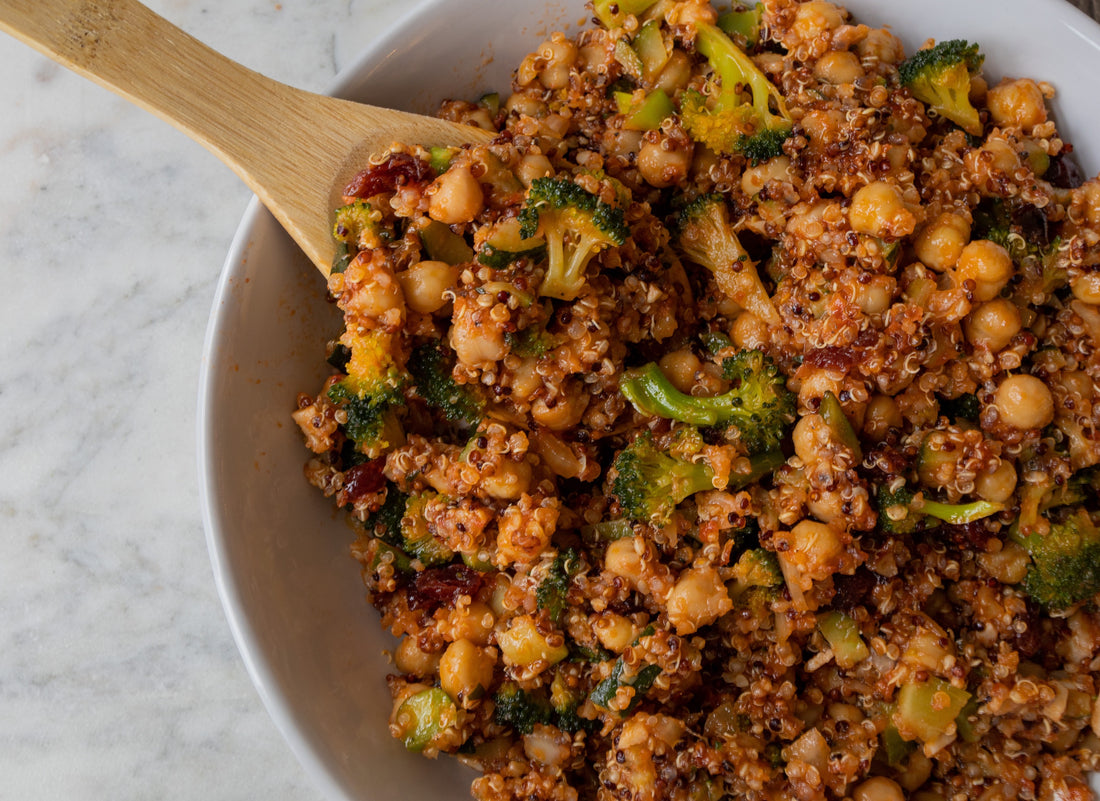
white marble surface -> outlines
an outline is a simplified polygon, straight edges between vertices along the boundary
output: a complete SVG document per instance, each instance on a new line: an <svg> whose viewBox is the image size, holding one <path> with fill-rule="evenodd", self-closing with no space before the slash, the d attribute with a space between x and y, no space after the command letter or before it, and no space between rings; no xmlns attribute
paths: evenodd
<svg viewBox="0 0 1100 801"><path fill-rule="evenodd" d="M217 597L200 521L195 458L195 406L202 341L218 271L250 194L227 168L172 128L0 33L0 376L0 799L319 799L268 717L240 661ZM150 0L149 6L205 42L260 72L305 89L322 90L374 35L417 3L407 0Z"/></svg>

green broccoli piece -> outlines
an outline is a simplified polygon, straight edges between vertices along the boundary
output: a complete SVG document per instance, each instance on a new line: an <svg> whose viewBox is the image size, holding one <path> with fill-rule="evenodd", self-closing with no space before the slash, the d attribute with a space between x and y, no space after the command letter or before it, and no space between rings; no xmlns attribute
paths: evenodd
<svg viewBox="0 0 1100 801"><path fill-rule="evenodd" d="M690 462L676 458L657 449L647 433L639 436L616 456L612 468L615 472L610 491L618 501L626 516L633 520L663 524L669 519L674 508L689 496L701 491L713 488L713 470L706 464Z"/></svg>
<svg viewBox="0 0 1100 801"><path fill-rule="evenodd" d="M784 582L781 570L775 553L762 548L751 548L743 553L733 567L733 576L737 590L756 587L773 588L781 586Z"/></svg>
<svg viewBox="0 0 1100 801"><path fill-rule="evenodd" d="M640 15L652 6L656 4L657 0L592 0L593 10L597 18L606 28L611 29L622 26L627 15Z"/></svg>
<svg viewBox="0 0 1100 801"><path fill-rule="evenodd" d="M589 697L595 705L608 710L612 701L616 696L620 688L627 686L632 687L635 693L630 703L625 711L629 712L637 705L645 694L651 687L661 672L660 666L651 664L642 665L633 675L625 676L626 666L623 660L620 656L614 664L610 675L596 686L592 691Z"/></svg>
<svg viewBox="0 0 1100 801"><path fill-rule="evenodd" d="M333 236L337 243L337 249L331 269L333 273L343 273L356 253L360 250L379 247L390 238L389 232L382 226L382 214L365 201L358 200L336 210L333 228Z"/></svg>
<svg viewBox="0 0 1100 801"><path fill-rule="evenodd" d="M709 270L713 275L720 290L744 309L752 313L770 326L779 326L782 322L758 274L755 263L750 259L732 227L726 202L719 194L706 194L698 197L682 208L675 223L676 244L685 257Z"/></svg>
<svg viewBox="0 0 1100 801"><path fill-rule="evenodd" d="M573 577L580 568L576 553L572 548L557 554L549 569L536 588L536 600L537 608L546 611L550 619L556 624L560 622L562 614L566 606L568 590Z"/></svg>
<svg viewBox="0 0 1100 801"><path fill-rule="evenodd" d="M910 534L925 526L927 517L951 524L965 524L984 518L1003 510L1004 504L985 501L976 501L964 504L949 504L922 499L918 505L915 492L904 486L893 491L884 486L877 489L878 522L880 530L893 535Z"/></svg>
<svg viewBox="0 0 1100 801"><path fill-rule="evenodd" d="M914 97L928 105L940 115L959 125L966 132L974 136L982 135L982 125L978 111L970 104L969 97L972 76L978 73L984 60L977 45L961 40L947 40L930 48L918 51L899 66L899 76L901 83L909 89Z"/></svg>
<svg viewBox="0 0 1100 801"><path fill-rule="evenodd" d="M1008 535L1028 552L1032 560L1022 586L1023 591L1038 604L1049 609L1063 609L1094 596L1100 591L1100 529L1094 523L1086 510L1079 508L1069 514L1060 522L1051 522L1049 532L1024 535L1015 526Z"/></svg>
<svg viewBox="0 0 1100 801"><path fill-rule="evenodd" d="M558 344L555 337L544 328L534 324L517 331L505 333L505 341L512 353L523 358L536 358L544 355Z"/></svg>
<svg viewBox="0 0 1100 801"><path fill-rule="evenodd" d="M751 8L736 8L722 14L717 18L717 25L722 31L731 36L737 35L743 38L749 47L755 46L759 42L763 19L763 4L758 2Z"/></svg>
<svg viewBox="0 0 1100 801"><path fill-rule="evenodd" d="M453 377L454 358L440 342L433 341L421 345L413 350L406 365L418 393L430 407L442 413L447 420L457 424L464 430L475 430L484 415L484 402L472 386L457 383Z"/></svg>
<svg viewBox="0 0 1100 801"><path fill-rule="evenodd" d="M758 350L743 350L723 360L723 375L731 384L731 389L722 395L707 397L690 396L680 392L654 362L625 373L620 382L621 393L641 412L700 426L731 426L737 429L740 440L750 455L779 449L795 416L795 396L786 388L785 379L772 360Z"/></svg>
<svg viewBox="0 0 1100 801"><path fill-rule="evenodd" d="M428 491L417 495L411 495L407 497L405 509L400 521L401 549L411 557L417 559L424 565L428 567L440 566L449 563L455 554L434 535L425 516L425 508L428 502L438 497L435 492Z"/></svg>
<svg viewBox="0 0 1100 801"><path fill-rule="evenodd" d="M1048 240L1045 222L1032 206L1025 203L997 198L986 198L978 205L973 214L972 238L990 240L1004 247L1017 267L1018 275L1015 294L1029 304L1040 303L1068 283L1067 271L1057 258L1062 242L1058 236Z"/></svg>
<svg viewBox="0 0 1100 801"><path fill-rule="evenodd" d="M493 697L494 704L493 719L498 725L509 726L520 734L530 734L535 724L545 724L551 720L551 707L546 699L532 692L525 691L514 682L509 681L503 683Z"/></svg>
<svg viewBox="0 0 1100 801"><path fill-rule="evenodd" d="M720 82L716 97L711 101L700 92L690 90L684 94L681 104L681 119L690 136L716 152L732 155L742 153L753 165L782 154L782 145L791 134L793 123L782 95L744 52L717 26L701 22L696 24L695 47L709 62ZM752 97L750 103L743 100L745 92Z"/></svg>
<svg viewBox="0 0 1100 801"><path fill-rule="evenodd" d="M346 413L346 420L341 426L345 435L355 443L358 450L370 458L376 458L392 447L403 441L404 435L398 413L404 402L404 391L408 376L394 359L392 337L376 330L356 336L350 345L350 356L345 367L347 374L328 389L329 398L340 405Z"/></svg>
<svg viewBox="0 0 1100 801"><path fill-rule="evenodd" d="M399 490L395 484L388 482L385 501L382 506L370 515L363 524L366 533L391 545L399 545L402 541L402 520L405 515L406 506L409 496Z"/></svg>
<svg viewBox="0 0 1100 801"><path fill-rule="evenodd" d="M565 300L575 300L585 283L585 268L593 256L606 247L623 245L629 233L622 210L605 203L596 196L568 179L545 177L534 180L528 192L527 200L519 215L521 237L528 240L540 235L546 241L548 264L547 271L539 290L539 295Z"/></svg>

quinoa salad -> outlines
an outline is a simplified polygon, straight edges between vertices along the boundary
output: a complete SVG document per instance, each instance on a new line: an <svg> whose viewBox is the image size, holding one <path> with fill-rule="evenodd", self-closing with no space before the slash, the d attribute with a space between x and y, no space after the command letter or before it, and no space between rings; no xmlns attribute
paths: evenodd
<svg viewBox="0 0 1100 801"><path fill-rule="evenodd" d="M1100 755L1100 180L1082 174L1050 111L1056 89L1037 76L987 76L981 43L906 30L922 47L908 51L889 28L870 27L827 0L769 0L748 8L699 0L589 0L590 22L572 37L556 32L516 67L509 91L442 104L440 116L497 132L489 144L435 149L401 144L371 160L348 186L333 229L340 248L326 285L346 324L327 346L332 375L293 411L310 453L305 477L351 516L353 555L392 646L390 733L412 752L452 755L477 770L470 792L479 801L596 801L1087 799Z"/></svg>

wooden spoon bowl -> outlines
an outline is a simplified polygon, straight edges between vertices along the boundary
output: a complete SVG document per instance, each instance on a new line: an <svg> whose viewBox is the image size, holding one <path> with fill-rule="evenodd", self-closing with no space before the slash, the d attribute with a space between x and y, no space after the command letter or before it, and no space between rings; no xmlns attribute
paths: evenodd
<svg viewBox="0 0 1100 801"><path fill-rule="evenodd" d="M327 276L336 250L331 232L334 209L341 204L342 189L371 156L399 142L432 146L489 141L491 132L439 119L333 98L296 89L263 76L217 53L135 0L0 0L0 28L70 69L166 120L215 154L249 186L321 272Z"/></svg>

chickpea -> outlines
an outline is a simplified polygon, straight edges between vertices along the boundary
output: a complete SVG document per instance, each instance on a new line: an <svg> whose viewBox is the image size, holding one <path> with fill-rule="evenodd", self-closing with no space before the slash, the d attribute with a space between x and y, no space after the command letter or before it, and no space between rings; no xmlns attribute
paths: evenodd
<svg viewBox="0 0 1100 801"><path fill-rule="evenodd" d="M964 329L968 340L974 345L987 348L991 352L998 352L1008 345L1016 334L1021 330L1022 322L1019 309L1012 301L1002 298L997 298L980 305L971 311L964 323Z"/></svg>
<svg viewBox="0 0 1100 801"><path fill-rule="evenodd" d="M994 578L1005 584L1016 584L1024 580L1031 562L1029 555L1023 547L1009 540L999 550L981 553L977 557L978 564Z"/></svg>
<svg viewBox="0 0 1100 801"><path fill-rule="evenodd" d="M1024 430L1044 427L1053 421L1054 415L1053 397L1049 389L1039 378L1026 374L1017 374L1009 377L999 386L995 394L994 403L1002 421L1015 428Z"/></svg>
<svg viewBox="0 0 1100 801"><path fill-rule="evenodd" d="M761 319L751 312L744 311L736 316L731 327L730 336L734 344L741 349L763 349L767 343L769 338L769 328Z"/></svg>
<svg viewBox="0 0 1100 801"><path fill-rule="evenodd" d="M994 184L994 175L999 172L1011 177L1020 167L1020 157L1011 144L1001 138L995 138L991 136L982 147L968 152L963 159L965 168L973 175L976 184L982 188L987 188Z"/></svg>
<svg viewBox="0 0 1100 801"><path fill-rule="evenodd" d="M691 77L692 65L690 58L682 51L676 48L654 82L654 88L663 90L670 95L677 90L686 87Z"/></svg>
<svg viewBox="0 0 1100 801"><path fill-rule="evenodd" d="M543 43L538 49L538 56L545 61L545 66L539 73L539 80L544 88L552 90L568 87L570 70L576 61L578 53L576 45L559 33L554 35L550 40Z"/></svg>
<svg viewBox="0 0 1100 801"><path fill-rule="evenodd" d="M970 223L961 215L951 212L944 212L923 228L914 240L914 250L918 259L928 267L938 272L943 272L954 267L970 239L971 231Z"/></svg>
<svg viewBox="0 0 1100 801"><path fill-rule="evenodd" d="M524 92L516 92L509 96L505 104L505 110L509 113L536 118L540 118L547 113L547 106L538 96Z"/></svg>
<svg viewBox="0 0 1100 801"><path fill-rule="evenodd" d="M883 313L890 307L897 289L897 283L894 277L887 275L876 275L866 284L857 284L855 288L856 296L855 300L864 314L871 315Z"/></svg>
<svg viewBox="0 0 1100 801"><path fill-rule="evenodd" d="M528 154L522 158L516 168L515 173L517 177L528 188L536 179L552 175L553 168L548 158L542 154Z"/></svg>
<svg viewBox="0 0 1100 801"><path fill-rule="evenodd" d="M450 617L450 631L447 638L456 640L461 639L468 640L477 646L487 646L495 623L495 618L492 611L486 603L475 601L466 606L461 606L453 611Z"/></svg>
<svg viewBox="0 0 1100 801"><path fill-rule="evenodd" d="M415 311L424 314L430 314L443 308L449 301L443 294L456 286L459 273L458 268L441 261L426 260L413 265L407 270L395 276L403 291L407 305Z"/></svg>
<svg viewBox="0 0 1100 801"><path fill-rule="evenodd" d="M641 557L636 551L634 538L624 537L609 544L605 554L605 570L628 581L632 586L637 587L642 578L643 568Z"/></svg>
<svg viewBox="0 0 1100 801"><path fill-rule="evenodd" d="M1090 272L1079 277L1071 283L1071 288L1074 296L1079 300L1089 305L1100 305L1100 272Z"/></svg>
<svg viewBox="0 0 1100 801"><path fill-rule="evenodd" d="M865 61L875 61L894 64L899 63L904 57L904 47L898 38L892 33L885 29L871 29L867 35L855 45L856 53Z"/></svg>
<svg viewBox="0 0 1100 801"><path fill-rule="evenodd" d="M821 415L815 413L801 416L792 433L792 442L795 453L805 465L812 465L821 458L823 446L828 442L829 434L828 427L824 419Z"/></svg>
<svg viewBox="0 0 1100 801"><path fill-rule="evenodd" d="M827 391L839 396L841 389L841 380L835 378L826 370L819 369L810 373L803 378L798 390L798 396L799 406L805 409L816 408L816 401L824 397Z"/></svg>
<svg viewBox="0 0 1100 801"><path fill-rule="evenodd" d="M1000 127L1016 126L1028 131L1035 126L1046 122L1047 116L1043 92L1035 81L1028 79L1011 80L1005 79L988 91L986 101L992 121Z"/></svg>
<svg viewBox="0 0 1100 801"><path fill-rule="evenodd" d="M424 678L432 677L437 673L440 662L440 654L422 651L419 647L416 637L410 635L403 638L394 651L394 664L402 673Z"/></svg>
<svg viewBox="0 0 1100 801"><path fill-rule="evenodd" d="M811 0L798 6L792 26L792 31L801 41L809 41L842 25L844 21L844 12L835 5L825 0Z"/></svg>
<svg viewBox="0 0 1100 801"><path fill-rule="evenodd" d="M973 296L976 301L987 301L994 299L1010 279L1014 271L1014 265L1010 256L1002 246L988 240L976 240L969 243L962 251L955 268L955 279L960 286L969 280L974 282Z"/></svg>
<svg viewBox="0 0 1100 801"><path fill-rule="evenodd" d="M532 473L531 464L526 460L517 462L509 460L504 460L493 474L487 476L483 475L481 485L487 494L499 500L512 500L517 499L529 490L532 479Z"/></svg>
<svg viewBox="0 0 1100 801"><path fill-rule="evenodd" d="M975 490L978 495L985 500L997 503L1006 502L1014 493L1017 482L1017 471L1010 461L1002 461L993 471L980 473L975 479Z"/></svg>
<svg viewBox="0 0 1100 801"><path fill-rule="evenodd" d="M912 233L916 225L916 219L912 212L905 206L901 193L895 186L885 182L874 182L860 188L853 196L849 213L849 218L852 229L858 232L878 236L902 237Z"/></svg>
<svg viewBox="0 0 1100 801"><path fill-rule="evenodd" d="M835 50L828 52L818 60L814 67L814 75L818 80L835 85L850 84L865 74L859 59L853 52Z"/></svg>
<svg viewBox="0 0 1100 801"><path fill-rule="evenodd" d="M852 795L853 801L905 801L905 796L900 786L894 780L880 776L875 776L861 783L854 791Z"/></svg>
<svg viewBox="0 0 1100 801"><path fill-rule="evenodd" d="M586 392L574 389L570 392L568 386L565 395L548 400L543 398L536 399L531 407L531 416L538 423L554 431L561 431L571 428L579 423L589 402L589 396Z"/></svg>
<svg viewBox="0 0 1100 801"><path fill-rule="evenodd" d="M689 142L680 142L663 136L656 141L644 140L637 158L637 166L642 178L653 187L662 188L674 185L686 179L692 163L693 147Z"/></svg>
<svg viewBox="0 0 1100 801"><path fill-rule="evenodd" d="M467 640L459 639L449 645L440 660L439 666L440 684L442 688L456 703L466 708L476 705L477 701L485 690L491 686L496 659L495 652L480 648Z"/></svg>
<svg viewBox="0 0 1100 801"><path fill-rule="evenodd" d="M636 636L635 625L627 618L612 612L603 612L598 615L593 623L593 629L597 638L604 647L613 652L620 653L633 642Z"/></svg>
<svg viewBox="0 0 1100 801"><path fill-rule="evenodd" d="M707 566L689 569L682 572L666 599L666 606L669 619L680 636L690 635L701 627L712 623L732 608L732 603L720 575L712 566Z"/></svg>
<svg viewBox="0 0 1100 801"><path fill-rule="evenodd" d="M659 364L661 370L677 389L686 394L690 394L696 383L696 372L702 368L702 362L687 347L679 350L670 352L660 359Z"/></svg>
<svg viewBox="0 0 1100 801"><path fill-rule="evenodd" d="M484 197L480 184L472 174L468 165L458 165L449 169L436 179L429 191L429 204L428 213L431 218L448 225L472 221L484 209Z"/></svg>
<svg viewBox="0 0 1100 801"><path fill-rule="evenodd" d="M790 181L790 175L789 171L791 164L789 157L785 156L777 156L753 167L746 168L742 175L741 184L742 189L746 194L751 196L759 193L769 181Z"/></svg>
<svg viewBox="0 0 1100 801"><path fill-rule="evenodd" d="M568 654L568 649L561 635L556 633L546 635L539 630L534 619L529 615L522 615L512 619L509 629L496 633L497 643L501 651L505 664L513 666L526 666L539 661L543 661L554 664L563 660Z"/></svg>
<svg viewBox="0 0 1100 801"><path fill-rule="evenodd" d="M883 440L891 428L900 429L903 424L903 420L900 409L892 397L887 395L877 394L871 398L867 407L862 431L870 440L878 442Z"/></svg>

